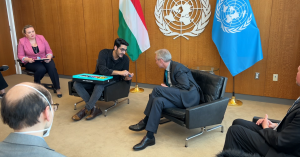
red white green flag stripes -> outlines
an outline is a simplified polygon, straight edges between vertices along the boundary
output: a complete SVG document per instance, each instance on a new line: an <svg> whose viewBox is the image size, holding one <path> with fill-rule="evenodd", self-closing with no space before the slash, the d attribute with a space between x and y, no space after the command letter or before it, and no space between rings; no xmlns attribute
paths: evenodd
<svg viewBox="0 0 300 157"><path fill-rule="evenodd" d="M129 44L130 45L126 48L128 49L128 54L132 61L134 61L138 59L139 55L145 51L149 48L150 48L150 43L144 17L141 6L139 0L120 0L119 3L119 24L118 33L119 37L125 39Z"/></svg>

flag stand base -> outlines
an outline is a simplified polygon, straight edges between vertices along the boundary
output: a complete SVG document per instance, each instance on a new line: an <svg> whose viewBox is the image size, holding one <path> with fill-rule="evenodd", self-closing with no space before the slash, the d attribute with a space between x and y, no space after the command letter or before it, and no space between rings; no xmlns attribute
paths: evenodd
<svg viewBox="0 0 300 157"><path fill-rule="evenodd" d="M144 92L144 89L143 88L139 88L138 85L135 85L135 88L130 89L130 92L133 93L140 93Z"/></svg>
<svg viewBox="0 0 300 157"><path fill-rule="evenodd" d="M231 96L233 97L229 100L228 105L229 106L242 106L243 104L243 102L239 100L237 100L236 101L235 96Z"/></svg>

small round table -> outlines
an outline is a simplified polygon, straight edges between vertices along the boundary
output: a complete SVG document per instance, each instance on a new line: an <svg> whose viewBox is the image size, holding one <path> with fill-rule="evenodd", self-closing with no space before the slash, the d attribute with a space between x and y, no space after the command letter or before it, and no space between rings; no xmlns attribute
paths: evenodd
<svg viewBox="0 0 300 157"><path fill-rule="evenodd" d="M212 74L214 74L214 72L219 70L220 69L212 66L194 66L196 67L192 67L191 69L203 71L208 72Z"/></svg>

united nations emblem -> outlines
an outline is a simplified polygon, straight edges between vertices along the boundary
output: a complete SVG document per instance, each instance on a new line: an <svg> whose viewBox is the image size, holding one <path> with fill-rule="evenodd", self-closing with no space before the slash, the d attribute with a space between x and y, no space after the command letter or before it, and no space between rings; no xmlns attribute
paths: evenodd
<svg viewBox="0 0 300 157"><path fill-rule="evenodd" d="M203 32L205 28L209 21L209 18L211 14L211 7L208 0L157 0L154 13L156 18L156 22L160 30L164 35L169 36L176 36L172 39L175 39L181 36L187 39L190 39L186 36L193 36L193 37L197 36Z"/></svg>
<svg viewBox="0 0 300 157"><path fill-rule="evenodd" d="M224 32L231 33L241 32L243 30L249 25L252 19L252 14L253 13L249 14L249 9L247 3L243 0L220 0L218 4L217 3L216 13L216 17L218 22L221 22L221 27Z"/></svg>

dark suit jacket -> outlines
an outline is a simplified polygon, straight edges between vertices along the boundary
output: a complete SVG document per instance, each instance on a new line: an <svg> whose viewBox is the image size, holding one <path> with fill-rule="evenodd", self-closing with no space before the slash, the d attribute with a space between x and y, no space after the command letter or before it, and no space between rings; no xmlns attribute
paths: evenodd
<svg viewBox="0 0 300 157"><path fill-rule="evenodd" d="M300 100L295 102L296 106L289 112L287 114L281 122L277 129L277 131L274 130L269 128L260 130L260 134L264 137L267 143L272 147L268 152L266 156L274 157L277 156L286 156L285 154L293 155L296 156L300 156Z"/></svg>
<svg viewBox="0 0 300 157"><path fill-rule="evenodd" d="M0 157L64 157L64 155L58 153L51 149L47 144L44 139L41 138L33 135L21 134L16 133L12 133L2 142L0 142Z"/></svg>
<svg viewBox="0 0 300 157"><path fill-rule="evenodd" d="M204 100L204 98L203 93L201 89L195 81L189 69L183 65L177 62L173 61L171 61L170 64L170 78L172 85L171 89L172 88L176 88L180 90L180 92L182 100L183 105L187 108L193 106L198 105L200 102L200 100ZM166 80L164 75L164 83L166 83L165 80Z"/></svg>

